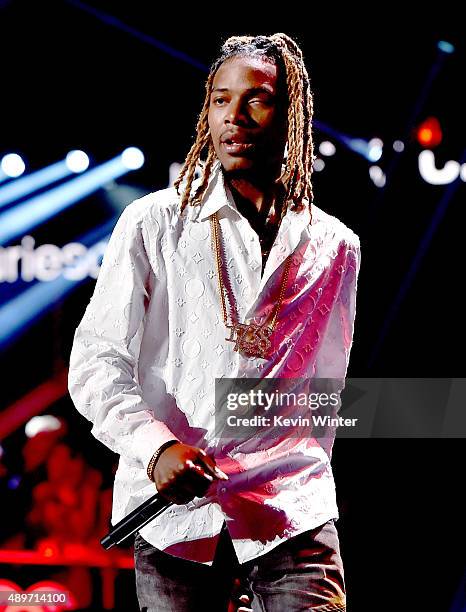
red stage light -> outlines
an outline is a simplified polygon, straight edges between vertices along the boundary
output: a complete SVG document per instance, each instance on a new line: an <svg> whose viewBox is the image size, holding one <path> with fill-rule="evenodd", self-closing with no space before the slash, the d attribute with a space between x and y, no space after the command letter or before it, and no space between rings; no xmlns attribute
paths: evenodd
<svg viewBox="0 0 466 612"><path fill-rule="evenodd" d="M59 553L57 542L54 539L50 538L42 541L38 546L38 550L44 557L48 558L57 557Z"/></svg>
<svg viewBox="0 0 466 612"><path fill-rule="evenodd" d="M439 121L434 117L429 117L416 128L416 137L420 145L426 148L432 148L437 146L442 140L443 136Z"/></svg>

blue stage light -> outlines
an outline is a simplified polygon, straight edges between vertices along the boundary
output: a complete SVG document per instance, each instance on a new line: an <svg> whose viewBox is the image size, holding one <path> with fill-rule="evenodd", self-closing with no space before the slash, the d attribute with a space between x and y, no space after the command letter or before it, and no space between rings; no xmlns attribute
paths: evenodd
<svg viewBox="0 0 466 612"><path fill-rule="evenodd" d="M55 188L28 200L3 213L0 220L0 244L6 244L19 235L27 233L34 227L51 218L103 186L107 183L125 174L131 169L138 169L144 162L144 156L139 149L131 147L112 159Z"/></svg>
<svg viewBox="0 0 466 612"><path fill-rule="evenodd" d="M439 49L445 53L450 54L454 52L455 48L452 44L446 41L440 40L437 45Z"/></svg>
<svg viewBox="0 0 466 612"><path fill-rule="evenodd" d="M77 258L73 267L64 269L55 279L47 282L37 282L32 286L0 307L0 350L4 350L8 346L38 320L46 314L57 302L61 300L73 289L81 283L88 279L88 274L83 272L82 267L92 268L98 268L97 258L99 253L103 253L111 233L118 218L113 218L102 226L95 229L84 236L77 239L78 242L87 245L87 254L81 258ZM75 275L72 270L78 270ZM99 274L97 269L95 277Z"/></svg>
<svg viewBox="0 0 466 612"><path fill-rule="evenodd" d="M13 475L15 476L10 477L7 482L7 485L10 490L14 490L18 488L21 482L21 476L17 475Z"/></svg>
<svg viewBox="0 0 466 612"><path fill-rule="evenodd" d="M1 182L10 178L16 178L20 176L24 173L25 169L25 164L22 158L18 154L14 153L10 153L3 157L0 163L0 182Z"/></svg>
<svg viewBox="0 0 466 612"><path fill-rule="evenodd" d="M15 201L25 197L46 186L54 183L72 174L81 172L87 169L89 162L88 156L83 151L71 151L64 160L57 162L37 171L23 177L0 188L0 208Z"/></svg>

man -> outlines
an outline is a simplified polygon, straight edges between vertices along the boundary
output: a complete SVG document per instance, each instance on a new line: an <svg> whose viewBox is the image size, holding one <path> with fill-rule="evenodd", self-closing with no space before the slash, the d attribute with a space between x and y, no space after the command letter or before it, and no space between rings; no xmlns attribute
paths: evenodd
<svg viewBox="0 0 466 612"><path fill-rule="evenodd" d="M265 440L260 435L236 440L219 436L215 428L215 379L226 378L345 378L352 343L360 254L359 239L349 228L314 205L310 178L313 163L312 102L308 76L299 47L284 33L266 37L232 37L224 43L220 57L213 63L206 85L206 97L197 128L197 135L175 187L155 192L131 203L122 213L109 242L93 295L75 335L70 361L69 390L77 409L93 423L93 434L121 457L115 479L113 524L153 494L154 488L175 504L142 530L135 540L136 584L142 611L227 610L230 597L254 610L346 610L344 577L335 522L338 517L330 459L333 439L291 435ZM234 578L239 592L231 594Z"/></svg>

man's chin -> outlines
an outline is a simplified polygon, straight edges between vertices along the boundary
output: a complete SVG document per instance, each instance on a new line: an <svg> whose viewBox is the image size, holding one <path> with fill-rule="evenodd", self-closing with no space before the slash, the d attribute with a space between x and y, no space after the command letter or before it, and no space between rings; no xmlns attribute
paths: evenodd
<svg viewBox="0 0 466 612"><path fill-rule="evenodd" d="M232 172L233 173L237 171L244 171L253 170L257 165L253 160L242 157L235 157L237 158L230 157L232 158L224 159L220 159L224 171L228 173Z"/></svg>

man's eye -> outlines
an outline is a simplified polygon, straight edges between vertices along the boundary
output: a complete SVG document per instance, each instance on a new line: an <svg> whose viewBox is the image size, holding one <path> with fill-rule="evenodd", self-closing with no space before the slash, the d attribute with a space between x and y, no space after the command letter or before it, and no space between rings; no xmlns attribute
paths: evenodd
<svg viewBox="0 0 466 612"><path fill-rule="evenodd" d="M270 100L259 98L254 98L249 101L250 104L262 104L266 105L270 104Z"/></svg>
<svg viewBox="0 0 466 612"><path fill-rule="evenodd" d="M213 102L214 102L215 105L222 105L223 102L225 102L224 98L215 98Z"/></svg>

